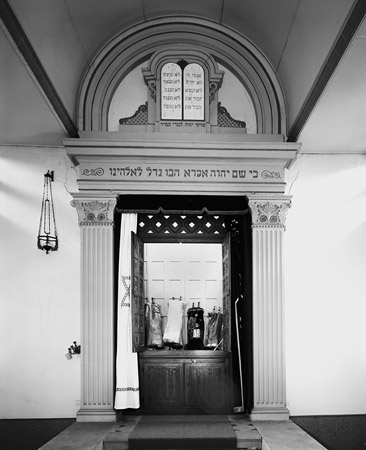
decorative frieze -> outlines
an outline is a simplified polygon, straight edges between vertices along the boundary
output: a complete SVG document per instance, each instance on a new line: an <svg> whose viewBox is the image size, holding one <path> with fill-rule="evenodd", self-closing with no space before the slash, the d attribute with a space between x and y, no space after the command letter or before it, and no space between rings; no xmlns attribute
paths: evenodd
<svg viewBox="0 0 366 450"><path fill-rule="evenodd" d="M286 170L298 150L299 144L275 142L265 144L235 141L222 143L222 137L219 133L213 142L205 138L199 143L185 140L172 142L169 137L155 142L153 136L149 142L141 140L97 141L87 139L67 140L67 153L77 167L79 175L78 179L79 189L85 192L93 191L126 192L139 195L142 191L147 191L151 194L175 191L186 192L224 192L234 195L238 192L275 193L283 193L285 186ZM263 203L269 200L257 199Z"/></svg>
<svg viewBox="0 0 366 450"><path fill-rule="evenodd" d="M169 181L172 179L186 182L193 178L197 182L205 182L210 181L219 182L246 183L250 182L255 183L273 183L273 180L283 181L283 170L279 165L274 167L257 164L245 163L242 164L238 163L232 165L228 164L218 166L217 164L207 163L203 165L185 163L175 164L164 163L156 164L153 162L149 164L144 163L123 165L111 163L100 163L98 166L81 164L81 179L94 179L118 181Z"/></svg>

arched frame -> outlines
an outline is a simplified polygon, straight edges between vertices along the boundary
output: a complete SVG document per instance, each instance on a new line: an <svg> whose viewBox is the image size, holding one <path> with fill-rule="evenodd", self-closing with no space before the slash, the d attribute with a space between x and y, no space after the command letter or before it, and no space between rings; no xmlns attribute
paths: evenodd
<svg viewBox="0 0 366 450"><path fill-rule="evenodd" d="M211 21L187 17L170 17L150 21L132 27L116 36L107 43L90 63L82 80L78 105L78 123L79 131L107 131L109 107L116 89L127 74L137 66L147 60L156 52L169 49L180 48L183 44L188 50L196 49L209 55L218 63L227 68L239 79L251 97L256 113L258 134L274 134L286 136L286 122L285 101L282 89L272 66L260 50L246 38L233 30Z"/></svg>
<svg viewBox="0 0 366 450"><path fill-rule="evenodd" d="M194 63L199 64L203 71L204 75L205 95L204 93L205 100L204 104L205 114L204 120L208 122L213 120L214 115L209 112L210 107L214 106L216 112L216 116L213 123L217 125L217 96L213 94L211 99L211 89L215 94L221 86L224 73L218 69L216 62L207 54L193 47L188 50L185 45L179 44L175 44L154 53L150 59L147 66L142 69L146 85L155 90L155 108L152 104L152 98L149 94L149 121L154 122L161 114L161 102L157 100L161 97L161 70L164 65L169 62L173 62L182 59L188 64ZM150 82L153 84L150 86Z"/></svg>

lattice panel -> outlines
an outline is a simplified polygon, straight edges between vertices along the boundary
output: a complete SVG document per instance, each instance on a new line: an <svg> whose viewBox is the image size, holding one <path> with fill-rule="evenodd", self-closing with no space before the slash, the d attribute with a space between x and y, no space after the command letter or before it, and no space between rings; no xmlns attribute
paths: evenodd
<svg viewBox="0 0 366 450"><path fill-rule="evenodd" d="M139 106L138 110L135 112L133 116L125 118L121 118L119 121L120 125L146 125L148 122L148 107L146 102L144 105Z"/></svg>
<svg viewBox="0 0 366 450"><path fill-rule="evenodd" d="M154 238L158 238L157 240L167 239L174 240L189 240L201 238L203 240L222 240L226 233L224 221L224 216L202 215L179 215L175 214L167 215L160 214L156 215L144 214L139 214L138 227L138 235L145 240L154 240Z"/></svg>
<svg viewBox="0 0 366 450"><path fill-rule="evenodd" d="M220 127L237 128L246 128L246 123L243 121L233 119L225 107L221 106L221 104L219 101L218 106L218 126Z"/></svg>

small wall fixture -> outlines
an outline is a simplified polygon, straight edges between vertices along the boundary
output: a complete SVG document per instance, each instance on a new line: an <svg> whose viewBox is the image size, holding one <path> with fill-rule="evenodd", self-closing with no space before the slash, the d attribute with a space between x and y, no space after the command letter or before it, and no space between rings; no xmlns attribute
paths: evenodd
<svg viewBox="0 0 366 450"><path fill-rule="evenodd" d="M54 180L54 171L48 171L44 176L44 182L43 195L39 228L37 240L37 247L41 250L45 251L47 255L51 251L57 251L58 247L58 239L55 218L51 184Z"/></svg>
<svg viewBox="0 0 366 450"><path fill-rule="evenodd" d="M77 345L77 342L75 341L73 341L73 345L68 348L68 353L65 354L66 359L71 359L73 354L80 354L81 352L81 345Z"/></svg>

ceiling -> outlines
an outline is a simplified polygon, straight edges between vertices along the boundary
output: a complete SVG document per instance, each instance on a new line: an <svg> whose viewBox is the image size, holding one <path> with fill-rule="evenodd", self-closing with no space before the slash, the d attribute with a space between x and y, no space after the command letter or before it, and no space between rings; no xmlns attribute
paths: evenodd
<svg viewBox="0 0 366 450"><path fill-rule="evenodd" d="M366 0L102 0L0 0L0 107L0 144L62 145L62 138L71 136L76 128L76 110L78 91L83 75L93 57L117 33L135 24L170 15L205 18L236 30L255 44L266 56L276 72L284 92L288 114L288 140L302 142L302 153L366 153L366 41Z"/></svg>

